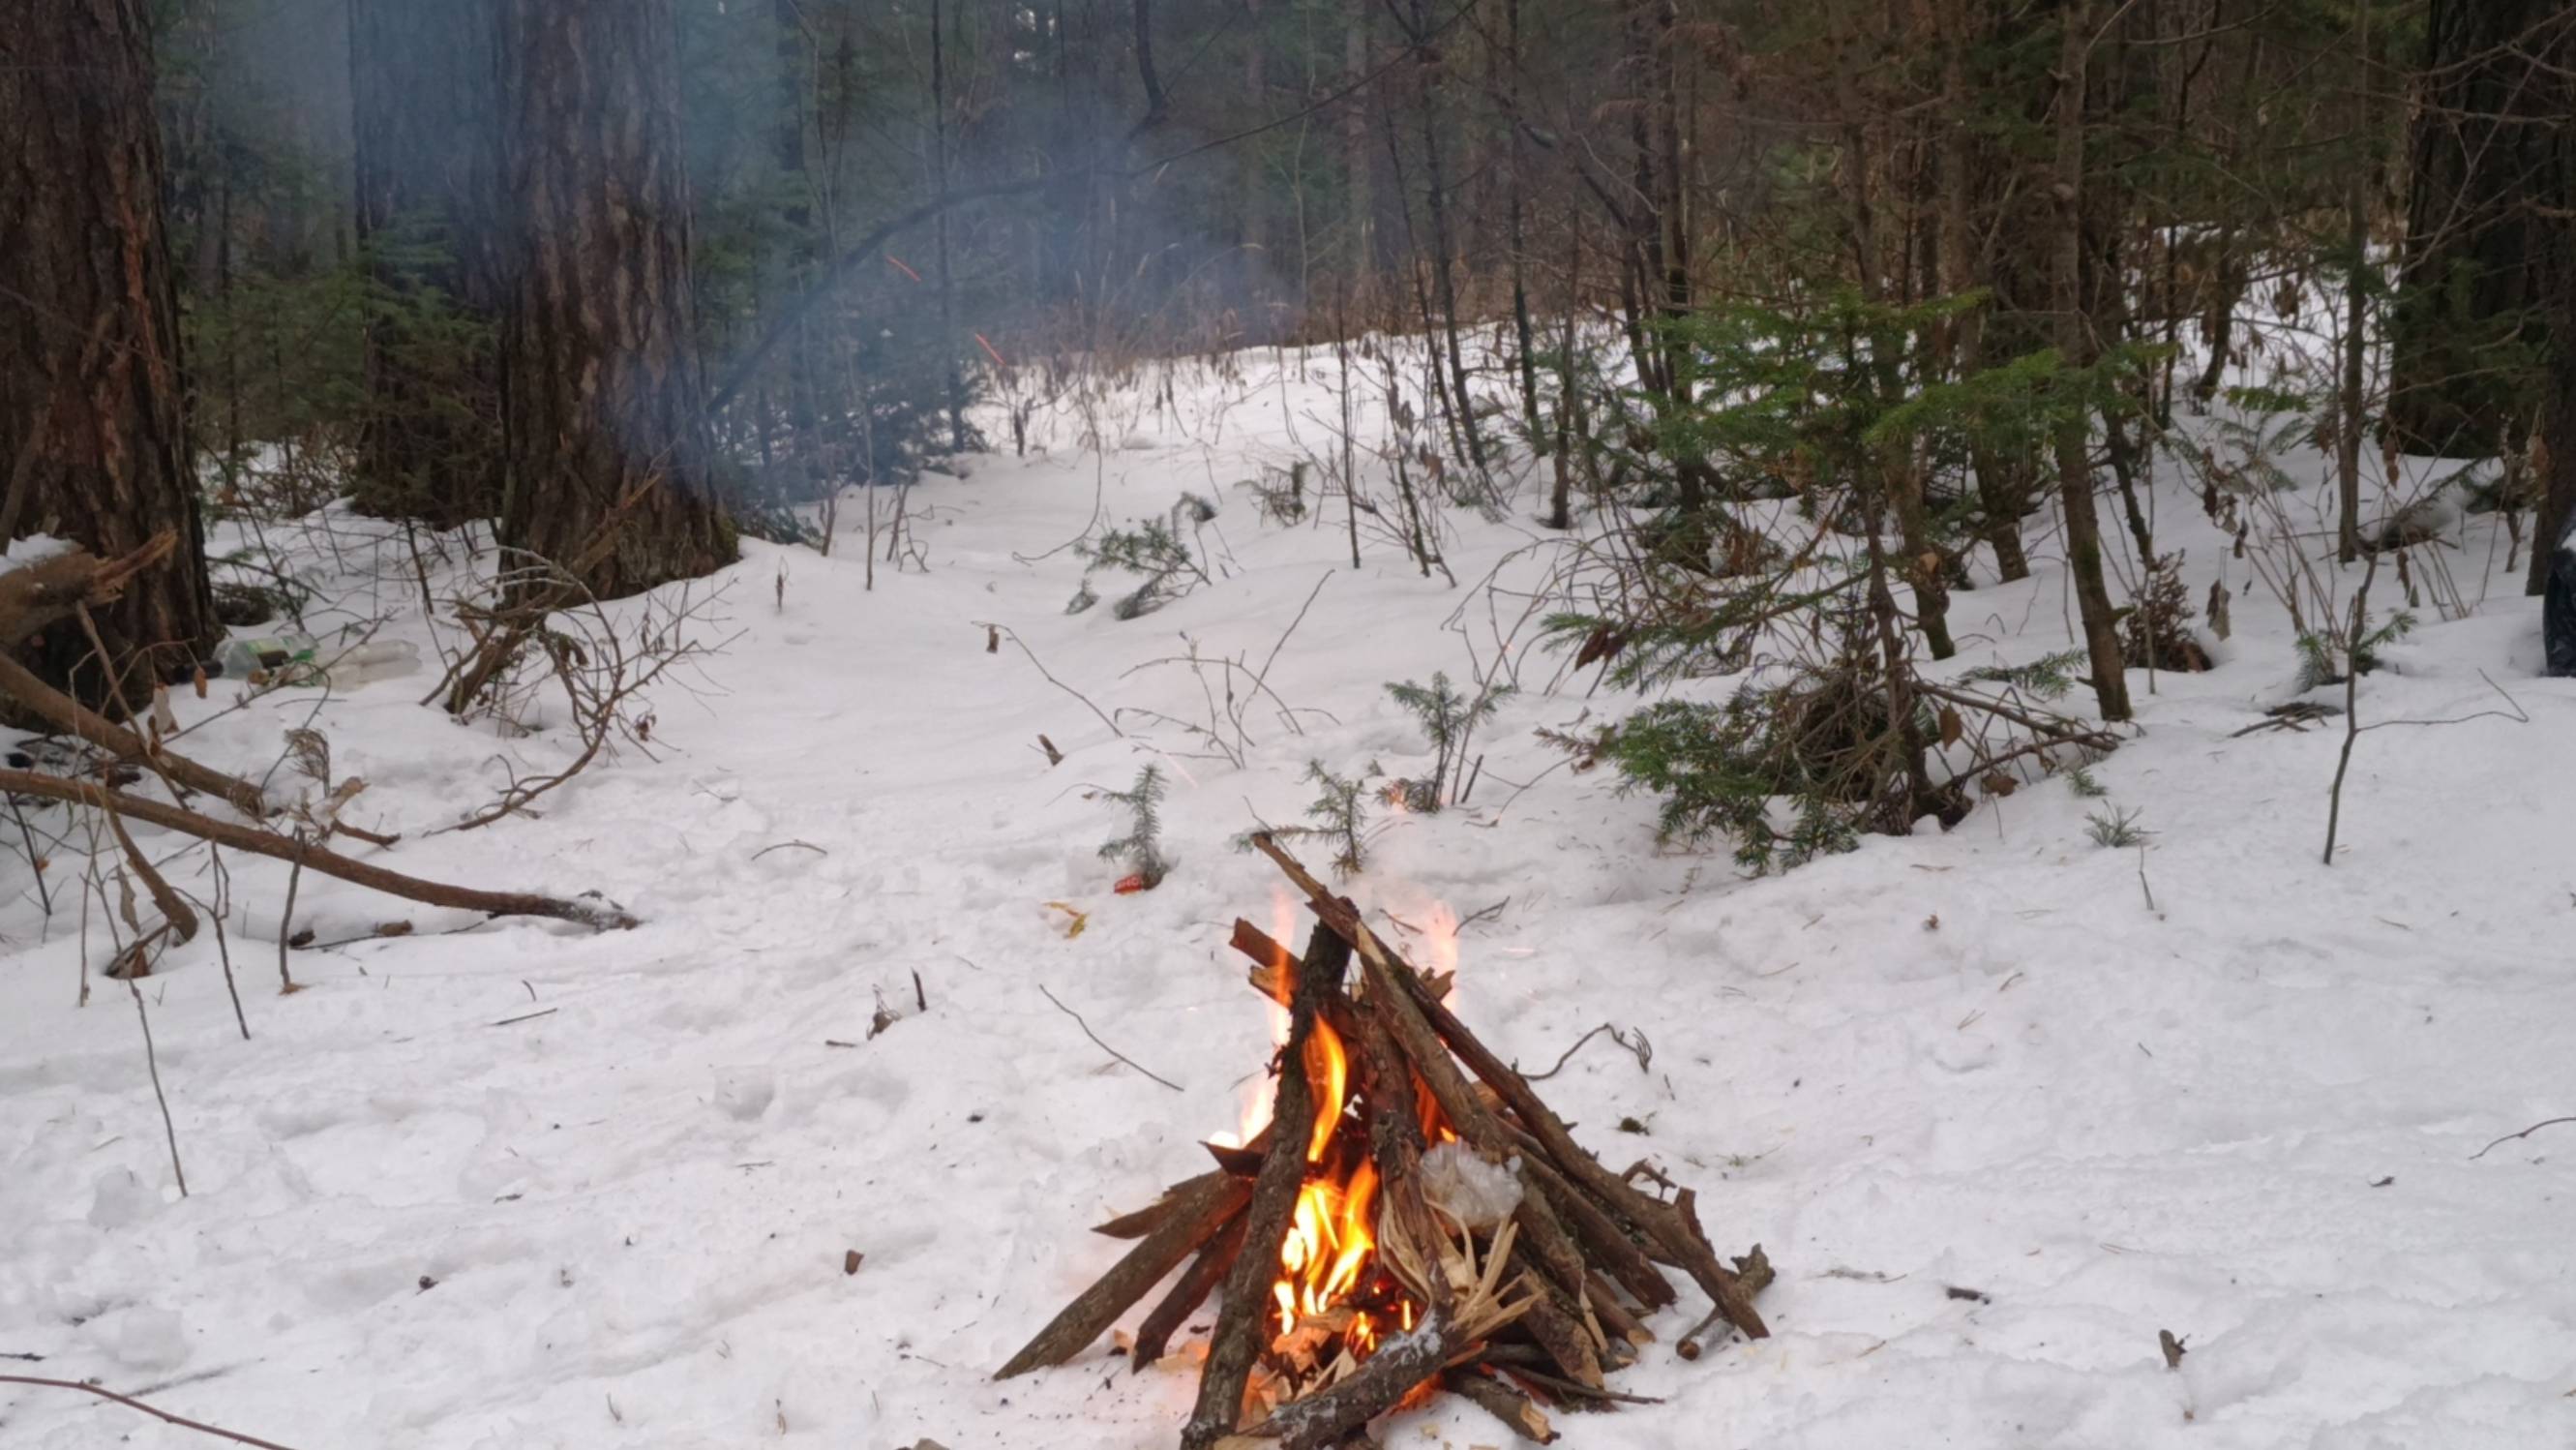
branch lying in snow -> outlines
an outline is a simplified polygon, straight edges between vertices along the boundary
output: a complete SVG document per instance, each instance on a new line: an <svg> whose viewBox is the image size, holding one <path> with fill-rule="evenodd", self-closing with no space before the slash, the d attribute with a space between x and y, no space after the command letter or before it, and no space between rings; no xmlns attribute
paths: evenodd
<svg viewBox="0 0 2576 1450"><path fill-rule="evenodd" d="M2470 1161L2476 1161L2494 1148L2508 1142L2526 1138L2543 1129L2551 1126L2576 1123L2576 1116L2563 1116L2545 1119L2518 1132L2502 1136L2490 1142L2470 1157Z"/></svg>
<svg viewBox="0 0 2576 1450"><path fill-rule="evenodd" d="M1132 1068L1158 1084L1177 1092L1186 1092L1181 1086L1155 1073L1111 1047L1093 1031L1079 1013L1065 1004L1041 984L1038 990L1056 1007L1074 1020L1089 1039L1116 1060Z"/></svg>
<svg viewBox="0 0 2576 1450"><path fill-rule="evenodd" d="M625 929L638 924L625 910L595 893L568 900L530 893L491 891L424 880L343 856L323 847L245 825L219 820L179 807L31 771L0 770L0 792L58 800L99 809L242 851L301 864L307 870L429 905L474 910L497 916L534 916L573 922L598 930Z"/></svg>
<svg viewBox="0 0 2576 1450"><path fill-rule="evenodd" d="M74 1381L30 1376L0 1375L0 1383L16 1384L70 1390L95 1396L151 1415L165 1422L262 1450L290 1450L275 1442L182 1417L131 1397L115 1393L98 1386Z"/></svg>

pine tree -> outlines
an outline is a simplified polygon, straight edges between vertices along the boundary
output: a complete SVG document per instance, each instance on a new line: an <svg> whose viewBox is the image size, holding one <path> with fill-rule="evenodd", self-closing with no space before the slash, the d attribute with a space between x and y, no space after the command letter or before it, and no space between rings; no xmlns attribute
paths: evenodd
<svg viewBox="0 0 2576 1450"><path fill-rule="evenodd" d="M678 118L678 77L671 0L501 0L504 186L515 211L508 262L514 278L502 333L507 486L499 523L502 542L573 571L592 595L613 598L712 571L736 558L735 535L719 495L692 328L691 221Z"/></svg>
<svg viewBox="0 0 2576 1450"><path fill-rule="evenodd" d="M215 638L197 487L189 460L173 268L165 236L161 145L152 101L153 63L146 7L140 0L51 0L18 10L0 32L0 215L8 219L7 242L0 246L0 431L16 516L0 522L6 538L52 533L106 558L132 552L166 531L178 540L170 561L137 578L96 619L110 660L93 664L94 647L77 623L50 632L36 648L38 673L96 705L141 704L153 680L185 676Z"/></svg>

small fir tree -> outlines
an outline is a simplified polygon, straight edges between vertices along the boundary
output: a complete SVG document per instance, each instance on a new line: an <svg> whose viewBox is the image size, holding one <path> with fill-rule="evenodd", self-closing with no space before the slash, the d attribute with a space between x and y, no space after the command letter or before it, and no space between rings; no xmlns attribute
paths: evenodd
<svg viewBox="0 0 2576 1450"><path fill-rule="evenodd" d="M1170 864L1161 849L1159 807L1166 789L1158 764L1145 764L1131 787L1124 791L1100 791L1099 798L1128 811L1128 832L1104 843L1099 852L1101 859L1124 863L1141 889L1153 889L1169 874Z"/></svg>
<svg viewBox="0 0 2576 1450"><path fill-rule="evenodd" d="M1436 672L1428 687L1413 681L1387 684L1387 693L1416 719L1435 755L1435 768L1430 780L1402 782L1402 802L1410 809L1427 813L1439 811L1448 800L1448 789L1475 728L1490 718L1501 701L1513 692L1508 684L1484 686L1472 697L1461 694L1442 672Z"/></svg>

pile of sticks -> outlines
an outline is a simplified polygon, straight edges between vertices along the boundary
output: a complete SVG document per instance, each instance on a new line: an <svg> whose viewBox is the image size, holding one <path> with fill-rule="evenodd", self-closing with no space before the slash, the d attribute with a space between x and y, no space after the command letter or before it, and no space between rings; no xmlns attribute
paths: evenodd
<svg viewBox="0 0 2576 1450"><path fill-rule="evenodd" d="M1221 1296L1182 1450L1321 1450L1388 1411L1443 1391L1482 1405L1524 1440L1553 1440L1548 1406L1606 1407L1625 1400L1604 1379L1654 1340L1643 1320L1678 1297L1666 1270L1680 1270L1715 1306L1680 1346L1689 1359L1714 1325L1767 1337L1753 1298L1773 1277L1761 1248L1723 1264L1698 1223L1694 1196L1644 1165L1614 1173L1583 1148L1523 1077L1480 1043L1446 1005L1447 981L1415 970L1366 926L1358 912L1264 834L1252 840L1306 897L1318 921L1301 958L1242 920L1232 943L1252 959L1251 982L1290 1009L1269 1128L1244 1148L1212 1148L1218 1167L1172 1187L1158 1203L1097 1228L1136 1247L996 1372L999 1379L1071 1360L1175 1271L1181 1271L1138 1328L1132 1353L1138 1369L1154 1361L1213 1291ZM1312 1162L1320 1103L1348 1105L1339 1136L1348 1155L1364 1154L1377 1179L1373 1304L1397 1297L1411 1326L1366 1346L1295 1344L1279 1330L1273 1296L1298 1199L1310 1173L1329 1171L1337 1154ZM1446 1185L1425 1172L1426 1119L1518 1187L1507 1217L1483 1223L1441 1198ZM1349 1090L1320 1081L1313 1042L1327 1032L1347 1048Z"/></svg>

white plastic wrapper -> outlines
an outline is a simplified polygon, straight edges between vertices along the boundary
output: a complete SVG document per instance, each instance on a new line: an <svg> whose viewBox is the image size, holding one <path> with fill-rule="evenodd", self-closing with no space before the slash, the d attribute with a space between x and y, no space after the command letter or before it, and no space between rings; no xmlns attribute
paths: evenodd
<svg viewBox="0 0 2576 1450"><path fill-rule="evenodd" d="M1522 1196L1522 1186L1517 1177L1517 1158L1500 1165L1487 1160L1461 1142L1449 1141L1427 1151L1421 1162L1426 1199L1473 1230L1494 1229L1511 1216Z"/></svg>

